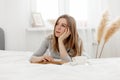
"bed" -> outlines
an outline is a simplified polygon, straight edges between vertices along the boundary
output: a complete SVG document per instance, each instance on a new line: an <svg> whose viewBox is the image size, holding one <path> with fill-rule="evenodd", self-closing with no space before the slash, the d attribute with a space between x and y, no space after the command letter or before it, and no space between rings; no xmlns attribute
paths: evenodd
<svg viewBox="0 0 120 80"><path fill-rule="evenodd" d="M35 64L29 63L29 60L32 54L33 54L32 52L24 51L6 51L0 50L0 80L120 80L120 58L110 58L92 59L88 59L84 60L84 63L73 62L64 64L63 65L49 64Z"/></svg>

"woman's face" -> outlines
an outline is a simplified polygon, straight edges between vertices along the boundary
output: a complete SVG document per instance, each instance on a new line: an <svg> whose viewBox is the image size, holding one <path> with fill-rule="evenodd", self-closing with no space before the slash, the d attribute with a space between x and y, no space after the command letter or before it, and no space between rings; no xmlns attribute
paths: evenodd
<svg viewBox="0 0 120 80"><path fill-rule="evenodd" d="M60 18L57 23L55 29L55 35L56 37L60 37L64 32L67 27L67 22L65 18Z"/></svg>

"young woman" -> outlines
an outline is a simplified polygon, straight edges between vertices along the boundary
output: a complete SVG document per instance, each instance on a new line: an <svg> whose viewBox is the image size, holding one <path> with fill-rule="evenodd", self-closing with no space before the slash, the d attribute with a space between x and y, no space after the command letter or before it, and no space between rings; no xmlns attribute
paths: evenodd
<svg viewBox="0 0 120 80"><path fill-rule="evenodd" d="M47 62L54 61L54 59L60 59L64 62L68 62L72 61L72 57L79 56L81 56L83 49L82 41L78 35L78 33L76 29L76 23L73 17L72 17L68 15L63 15L59 17L56 22L54 27L54 31L53 35L51 35L44 39L42 43L41 42L41 46L38 50L38 51L33 54L30 60L30 62L35 63L43 62ZM45 54L48 49L50 54L51 55L43 55Z"/></svg>

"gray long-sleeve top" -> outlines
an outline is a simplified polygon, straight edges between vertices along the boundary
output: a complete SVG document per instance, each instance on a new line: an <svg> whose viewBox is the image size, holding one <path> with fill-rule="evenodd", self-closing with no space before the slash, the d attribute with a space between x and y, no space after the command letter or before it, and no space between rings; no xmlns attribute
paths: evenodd
<svg viewBox="0 0 120 80"><path fill-rule="evenodd" d="M58 52L54 52L52 48L52 40L51 42L52 39L49 35L48 37L44 39L41 43L41 45L39 49L32 55L35 56L43 56L46 52L48 54L52 57L56 59L61 59L60 57L60 53ZM72 61L71 56L70 57L71 53L70 55L71 51L74 51L71 49L67 49L67 51L68 55L63 58L62 59L64 61ZM48 50L48 53L47 52Z"/></svg>

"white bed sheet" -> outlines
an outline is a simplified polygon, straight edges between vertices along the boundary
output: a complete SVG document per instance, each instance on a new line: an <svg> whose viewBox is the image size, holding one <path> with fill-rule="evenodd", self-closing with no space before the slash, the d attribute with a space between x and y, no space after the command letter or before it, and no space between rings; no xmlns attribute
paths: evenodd
<svg viewBox="0 0 120 80"><path fill-rule="evenodd" d="M13 51L12 51L0 51L0 80L120 80L120 58L110 58L92 59L88 59L86 62L86 64L79 64L75 65L67 64L62 65L46 64L33 64L29 63L29 58L31 57L32 53L32 52Z"/></svg>

